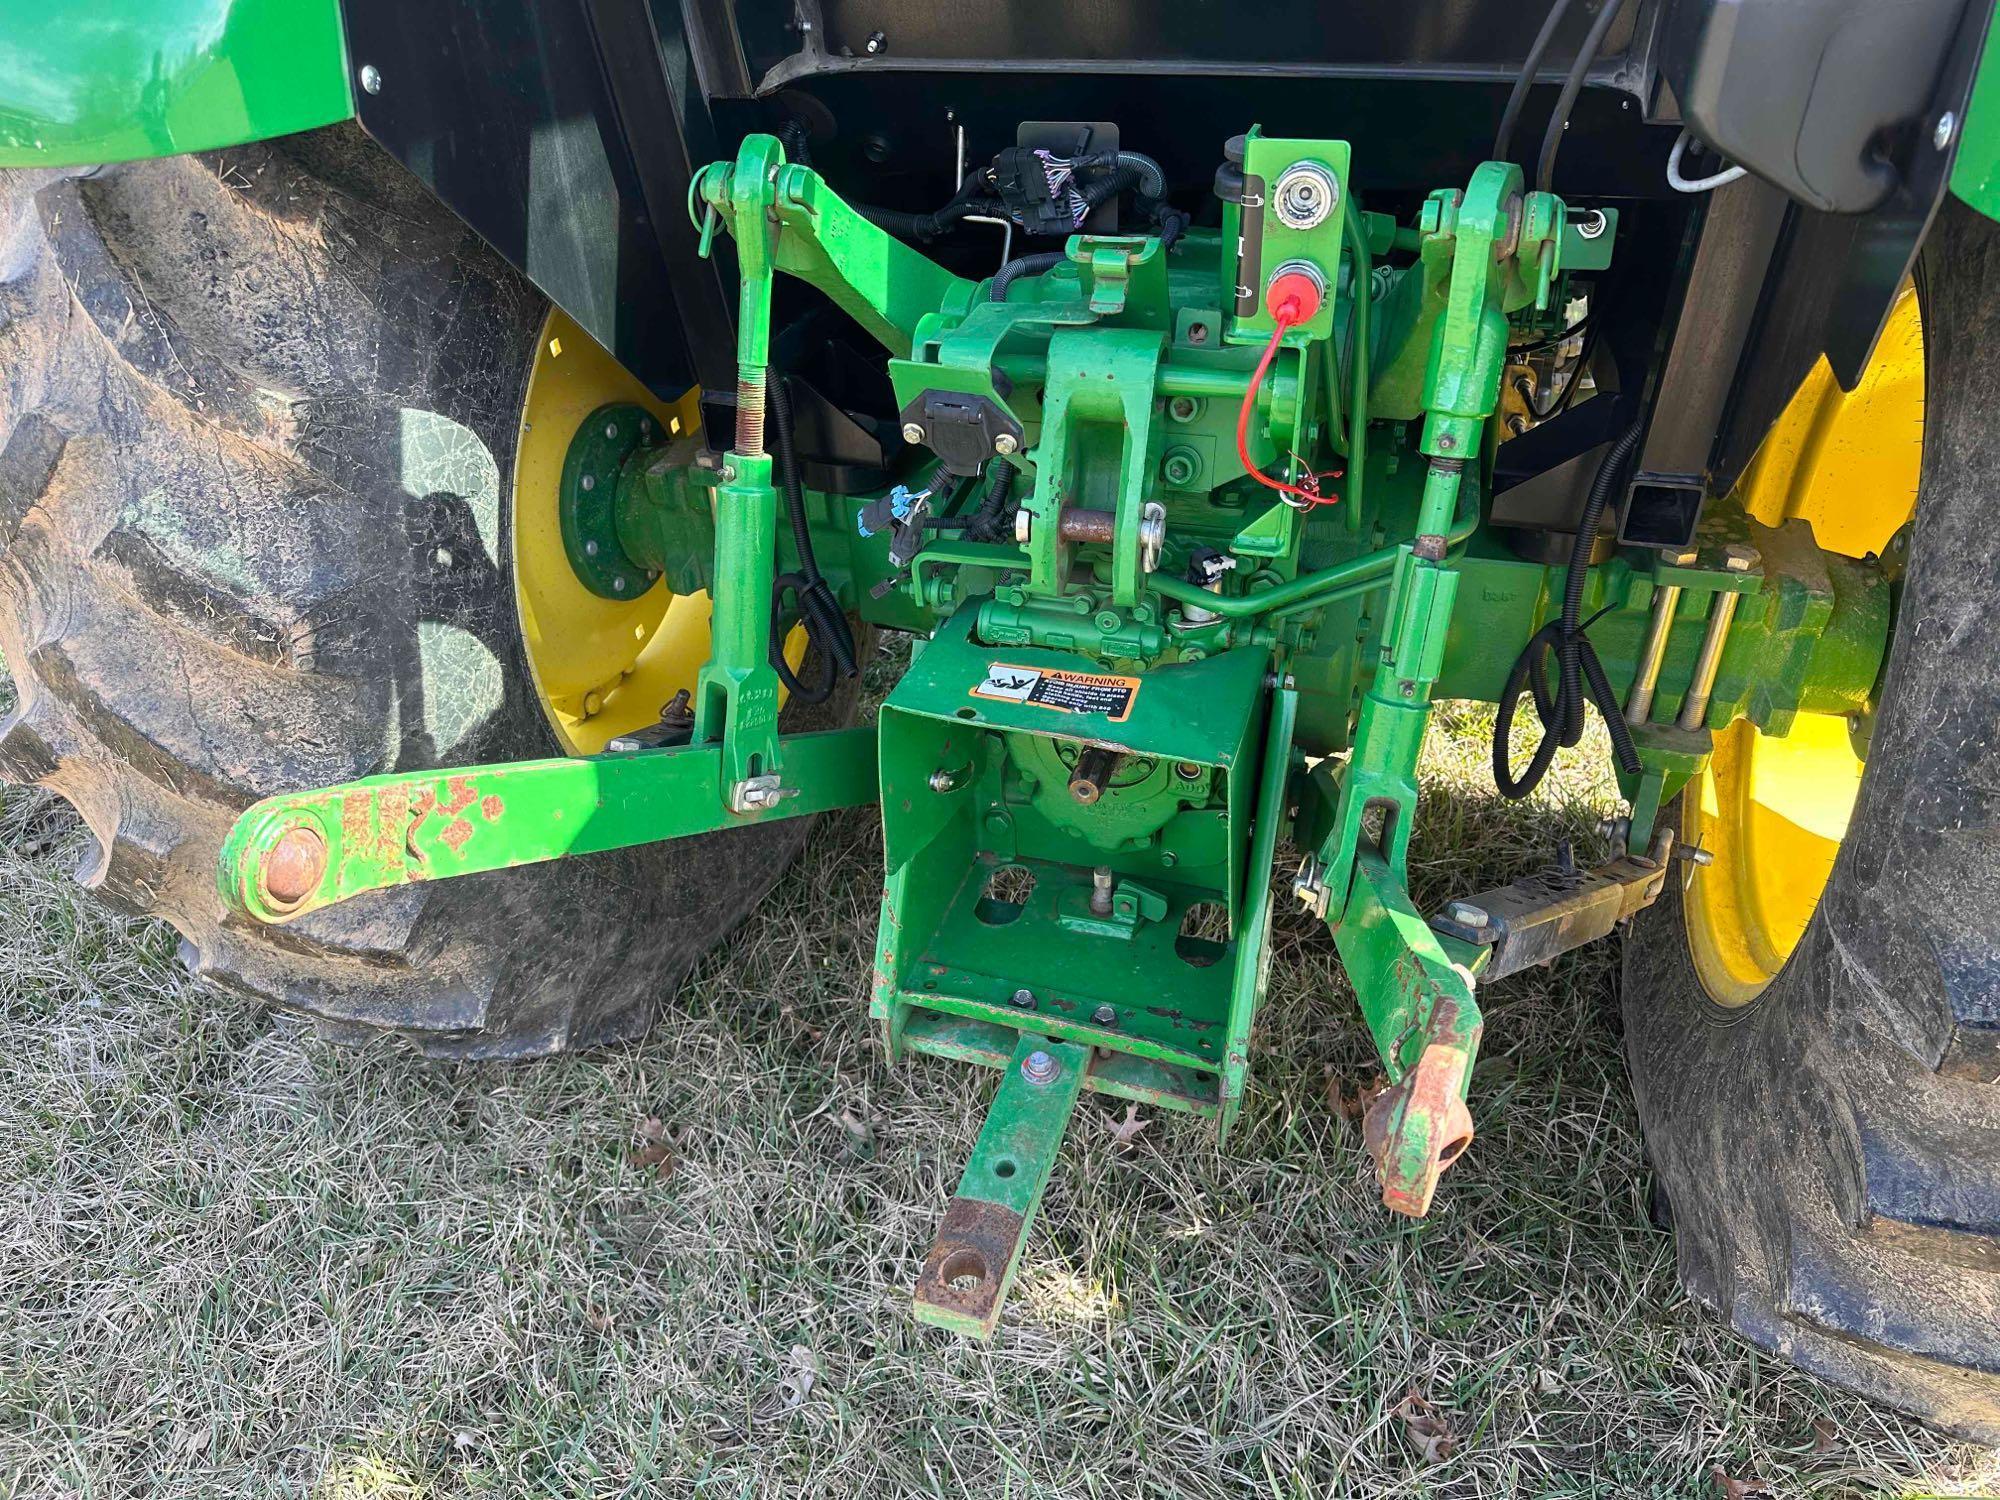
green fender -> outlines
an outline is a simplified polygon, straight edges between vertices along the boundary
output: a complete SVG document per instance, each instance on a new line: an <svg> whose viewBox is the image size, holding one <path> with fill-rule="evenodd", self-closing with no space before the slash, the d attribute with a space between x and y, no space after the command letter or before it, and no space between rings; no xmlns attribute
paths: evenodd
<svg viewBox="0 0 2000 1500"><path fill-rule="evenodd" d="M1985 216L2000 220L2000 46L1995 45L1996 31L2000 31L2000 10L1996 10L1985 34L1985 42L1959 131L1956 155L1952 163L1949 185L1951 191Z"/></svg>
<svg viewBox="0 0 2000 1500"><path fill-rule="evenodd" d="M0 167L76 166L215 149L350 119L355 112L337 0L96 0L73 6L38 0L0 0Z"/></svg>

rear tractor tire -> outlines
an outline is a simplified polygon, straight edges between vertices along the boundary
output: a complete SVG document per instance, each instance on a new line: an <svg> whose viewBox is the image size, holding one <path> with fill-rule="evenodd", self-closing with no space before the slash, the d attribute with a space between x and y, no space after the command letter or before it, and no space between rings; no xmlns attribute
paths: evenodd
<svg viewBox="0 0 2000 1500"><path fill-rule="evenodd" d="M530 552L546 562L553 495L516 490L516 469L546 488L546 459L529 476L524 401L531 379L566 388L554 411L636 399L671 417L402 170L348 126L222 152L67 174L0 173L0 641L18 703L0 731L0 770L73 802L100 846L79 877L118 907L172 921L195 973L362 1036L389 1030L442 1057L523 1057L625 1039L767 889L805 838L804 820L381 893L273 929L224 915L216 893L216 852L237 814L260 797L390 771L544 756L580 748L572 729L591 714L647 723L706 652L705 599L672 600L660 584L619 618L571 624L516 585ZM592 639L625 646L601 665L602 689L555 702L542 678L591 667L572 648ZM793 727L832 726L853 715L852 687ZM536 638L570 643L570 659L538 662ZM635 660L649 633L679 655Z"/></svg>
<svg viewBox="0 0 2000 1500"><path fill-rule="evenodd" d="M1663 815L1713 854L1710 866L1679 865L1665 897L1638 921L1625 953L1626 1045L1650 1157L1670 1205L1683 1282L1751 1340L1834 1382L1974 1440L2000 1443L2000 693L2000 615L1991 602L2000 560L1993 505L2000 481L2000 227L1947 199L1920 266L1921 388L1902 414L1923 426L1915 518L1889 658L1868 733L1764 742L1737 729L1721 737L1711 771ZM1887 462L1916 449L1879 403L1856 435ZM1895 493L1866 494L1867 461L1843 459L1828 488L1895 505ZM1813 518L1823 546L1844 518ZM1896 557L1903 543L1874 536L1870 548ZM1855 743L1866 747L1857 795Z"/></svg>

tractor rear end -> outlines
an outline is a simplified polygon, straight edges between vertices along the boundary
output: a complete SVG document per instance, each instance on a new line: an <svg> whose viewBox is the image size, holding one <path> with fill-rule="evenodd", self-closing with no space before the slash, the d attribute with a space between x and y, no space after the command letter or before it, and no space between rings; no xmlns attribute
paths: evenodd
<svg viewBox="0 0 2000 1500"><path fill-rule="evenodd" d="M499 22L413 16L354 0L339 61L364 128L556 303L529 346L503 561L487 540L495 598L512 591L524 685L558 753L451 757L436 738L319 785L236 783L260 798L204 849L217 896L186 925L293 953L335 953L371 916L557 868L786 845L815 813L878 806L887 868L867 1003L888 1053L998 1071L989 1116L914 1285L917 1318L990 1337L1083 1092L1201 1115L1224 1141L1246 1102L1277 901L1325 923L1387 1082L1362 1121L1387 1211L1423 1216L1478 1132L1473 1080L1486 987L1631 926L1642 964L1626 981L1637 1085L1691 1282L1749 1332L1838 1378L1970 1432L2000 1431L1993 1254L2000 1218L1988 883L1956 851L1982 824L1969 789L1925 811L1926 878L1952 871L1945 906L1855 905L1912 856L1873 787L1909 774L1930 697L1966 647L1940 642L1935 579L1993 550L1972 519L1985 441L1925 413L1945 302L2000 310L1990 224L1961 202L1945 208L1953 259L1916 258L1947 184L1982 205L1990 159L1960 144L1985 16L1950 3L1907 7L1893 65L1862 86L1841 68L1872 28L1866 6L1555 5L1544 20L1488 6L1434 58L1378 21L1281 66L1200 63L1202 20L1173 21L1098 80L1085 64L959 57L934 18L908 14L861 34L845 10L786 28L552 12L534 43ZM1522 797L1601 720L1626 808L1594 854L1563 848L1510 884L1421 909L1408 887L1420 754L1439 698L1493 702L1496 788ZM307 983L276 998L455 1050L509 1050L498 1009L439 1026ZM916 638L872 725L844 723L878 632ZM1712 1154L1737 1106L1719 1080L1787 1095L1729 1165ZM1923 972L1913 931L1953 909L1948 959ZM1983 786L1969 736L1929 786ZM1925 576L1910 561L1926 523L1954 539ZM1881 1114L1885 1082L1946 1134ZM714 882L753 900L759 876L722 858ZM1783 1254L1744 1221L1742 1204L1779 1219ZM553 1046L605 1039L576 1019L545 1034ZM554 35L597 59L583 83ZM500 127L500 85L530 104ZM563 121L594 140L552 154Z"/></svg>

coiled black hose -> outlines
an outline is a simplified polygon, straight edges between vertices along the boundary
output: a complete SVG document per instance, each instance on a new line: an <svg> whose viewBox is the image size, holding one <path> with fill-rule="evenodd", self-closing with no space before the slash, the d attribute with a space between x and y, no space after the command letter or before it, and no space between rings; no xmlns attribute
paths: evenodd
<svg viewBox="0 0 2000 1500"><path fill-rule="evenodd" d="M838 678L853 677L857 670L853 637L845 614L817 566L796 457L793 411L781 373L771 366L766 377L767 411L770 422L774 479L785 501L800 565L798 571L774 579L769 650L771 664L789 691L805 704L825 701ZM794 675L784 655L788 618L802 621L820 661L819 679L809 685ZM795 600L796 610L789 615L781 606L787 593Z"/></svg>
<svg viewBox="0 0 2000 1500"><path fill-rule="evenodd" d="M1579 744L1585 724L1583 705L1585 690L1607 723L1617 764L1627 775L1640 775L1641 765L1620 705L1579 617L1591 552L1603 513L1636 450L1643 430L1635 424L1612 444L1592 481L1566 568L1561 614L1537 631L1514 663L1502 692L1494 725L1492 761L1496 787L1505 798L1527 797L1547 774L1558 749ZM1524 771L1516 778L1509 765L1508 744L1518 699L1524 690L1531 691L1544 733ZM1550 691L1543 659L1551 653L1557 658L1558 680L1554 694Z"/></svg>

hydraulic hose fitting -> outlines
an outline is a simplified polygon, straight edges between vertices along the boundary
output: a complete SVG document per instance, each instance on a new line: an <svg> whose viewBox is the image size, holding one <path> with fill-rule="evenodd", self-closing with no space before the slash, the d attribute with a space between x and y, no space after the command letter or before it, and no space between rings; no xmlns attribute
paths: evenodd
<svg viewBox="0 0 2000 1500"><path fill-rule="evenodd" d="M1307 260L1291 260L1282 264L1274 271L1266 289L1265 304L1267 312L1281 324L1298 324L1309 320L1318 312L1325 295L1326 278L1318 266Z"/></svg>

